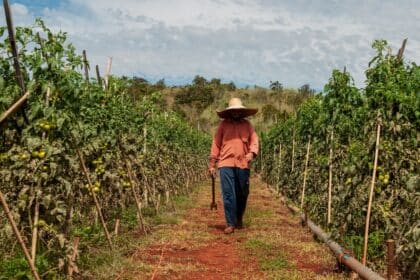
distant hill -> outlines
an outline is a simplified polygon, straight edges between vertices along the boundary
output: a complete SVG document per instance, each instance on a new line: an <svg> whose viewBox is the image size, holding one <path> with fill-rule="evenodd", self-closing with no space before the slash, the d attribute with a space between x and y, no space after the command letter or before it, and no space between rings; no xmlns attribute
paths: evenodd
<svg viewBox="0 0 420 280"><path fill-rule="evenodd" d="M297 108L305 99L314 94L314 91L308 85L304 85L298 89L287 88L283 88L282 84L277 81L271 83L269 88L265 88L257 86L250 88L238 88L232 83L222 83L220 79L215 79L207 80L200 76L196 76L190 84L182 86L167 87L162 79L155 84L149 84L146 80L139 78L133 78L130 90L133 95L145 94L149 94L157 91L161 92L165 106L169 109L176 112L187 120L193 125L210 134L213 134L220 120L215 111L227 108L229 99L233 97L239 97L245 106L259 109L257 114L249 118L258 132L265 131L276 121L285 118L290 114L294 113Z"/></svg>

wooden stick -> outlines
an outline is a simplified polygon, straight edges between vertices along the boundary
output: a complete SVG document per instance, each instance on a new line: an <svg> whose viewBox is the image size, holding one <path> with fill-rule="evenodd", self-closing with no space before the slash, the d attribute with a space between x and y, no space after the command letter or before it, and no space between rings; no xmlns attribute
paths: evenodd
<svg viewBox="0 0 420 280"><path fill-rule="evenodd" d="M118 236L120 223L120 219L116 219L114 230L114 236Z"/></svg>
<svg viewBox="0 0 420 280"><path fill-rule="evenodd" d="M13 231L24 253L26 259L29 265L31 271L33 275L36 280L40 280L40 278L36 270L36 268L32 260L32 259L19 231L15 222L12 215L4 196L2 192L0 190L0 200L3 208L6 214L7 219L8 219L10 224L11 224Z"/></svg>
<svg viewBox="0 0 420 280"><path fill-rule="evenodd" d="M293 130L292 143L292 152L291 167L291 172L295 171L294 170L294 163L295 147L295 130Z"/></svg>
<svg viewBox="0 0 420 280"><path fill-rule="evenodd" d="M367 256L368 242L369 227L370 219L371 208L372 204L374 189L376 176L378 157L379 151L380 131L381 127L379 123L377 126L377 132L375 150L374 164L370 190L366 220L365 228L364 243L364 248L362 262L363 265L366 265Z"/></svg>
<svg viewBox="0 0 420 280"><path fill-rule="evenodd" d="M144 155L147 151L147 127L148 126L144 125L143 130L143 153Z"/></svg>
<svg viewBox="0 0 420 280"><path fill-rule="evenodd" d="M0 124L4 122L7 118L15 112L23 105L24 105L29 96L29 91L27 91L24 95L19 98L12 106L1 115L0 120Z"/></svg>
<svg viewBox="0 0 420 280"><path fill-rule="evenodd" d="M131 189L133 193L134 198L136 203L138 217L140 224L140 225L144 233L147 234L144 223L142 213L142 206L141 201L139 198L135 189L135 182L130 162L126 159L125 160L126 166L130 181Z"/></svg>
<svg viewBox="0 0 420 280"><path fill-rule="evenodd" d="M112 61L112 57L109 57L107 67L106 73L104 79L105 85L104 85L106 90L107 89L109 88L109 76L111 71Z"/></svg>
<svg viewBox="0 0 420 280"><path fill-rule="evenodd" d="M36 258L36 253L38 237L38 226L37 226L39 219L39 202L37 192L41 187L42 182L41 178L35 190L35 198L34 221L34 225L32 233L32 237L31 254L33 263L35 264ZM50 87L47 88L45 104L47 108L49 105L49 100L51 89ZM42 139L44 142L47 135L45 131L43 131L42 134Z"/></svg>
<svg viewBox="0 0 420 280"><path fill-rule="evenodd" d="M332 129L330 139L331 142L330 145L329 166L329 172L328 191L328 207L327 220L327 224L330 224L331 222L331 213L332 193L332 180L333 162L332 164L333 158L333 136L334 132Z"/></svg>
<svg viewBox="0 0 420 280"><path fill-rule="evenodd" d="M279 147L278 164L278 173L277 180L278 178L277 185L277 190L279 193L280 188L279 184L280 182L281 168L282 160L281 162L282 154L282 144L280 143Z"/></svg>
<svg viewBox="0 0 420 280"><path fill-rule="evenodd" d="M89 67L88 63L87 58L86 50L83 50L83 61L84 65L85 77L86 81L89 82Z"/></svg>
<svg viewBox="0 0 420 280"><path fill-rule="evenodd" d="M307 178L309 157L310 149L310 144L311 142L310 137L307 144L307 150L305 164L304 177L302 189L301 202L301 209L303 209L304 203L305 194L306 182Z"/></svg>
<svg viewBox="0 0 420 280"><path fill-rule="evenodd" d="M32 234L32 242L31 251L32 261L33 265L35 265L36 253L37 244L38 234L38 230L39 212L39 202L37 197L35 198L34 223L33 227L34 226Z"/></svg>
<svg viewBox="0 0 420 280"><path fill-rule="evenodd" d="M387 280L393 280L395 276L395 241L391 239L389 239L386 241L387 249Z"/></svg>
<svg viewBox="0 0 420 280"><path fill-rule="evenodd" d="M406 44L408 39L406 39L408 38L404 39L401 47L398 52L397 59L398 62L400 62L402 58L403 54L405 50Z"/></svg>
<svg viewBox="0 0 420 280"><path fill-rule="evenodd" d="M81 153L78 149L77 152L81 166L89 185L90 192L93 197L96 208L97 211L100 218L103 229L106 237L111 249L113 248L113 246L111 238L109 233L103 216L102 211L95 193L93 190L93 185L90 178L87 168L86 168L82 153Z"/></svg>
<svg viewBox="0 0 420 280"><path fill-rule="evenodd" d="M20 67L18 57L18 51L15 36L13 23L12 16L9 3L8 4L8 0L3 1L5 13L8 30L9 38L10 43L13 57L15 71L16 73L16 79L18 84L23 94L26 91L23 77Z"/></svg>
<svg viewBox="0 0 420 280"><path fill-rule="evenodd" d="M102 80L100 74L99 67L100 66L96 65L96 69L97 79L99 86L102 87Z"/></svg>
<svg viewBox="0 0 420 280"><path fill-rule="evenodd" d="M76 262L77 253L79 244L80 244L80 237L78 236L77 235L73 241L73 251L68 264L67 274L71 277L72 276L74 272L78 273L78 269L77 266L75 262Z"/></svg>

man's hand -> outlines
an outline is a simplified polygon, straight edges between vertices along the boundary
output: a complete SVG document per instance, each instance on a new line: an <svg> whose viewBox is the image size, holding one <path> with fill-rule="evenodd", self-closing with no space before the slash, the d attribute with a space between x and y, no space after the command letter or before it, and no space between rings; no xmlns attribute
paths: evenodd
<svg viewBox="0 0 420 280"><path fill-rule="evenodd" d="M209 167L208 171L210 176L216 177L216 169L213 167Z"/></svg>
<svg viewBox="0 0 420 280"><path fill-rule="evenodd" d="M249 153L245 155L245 159L249 162L251 162L253 160L254 156L254 154L253 153Z"/></svg>

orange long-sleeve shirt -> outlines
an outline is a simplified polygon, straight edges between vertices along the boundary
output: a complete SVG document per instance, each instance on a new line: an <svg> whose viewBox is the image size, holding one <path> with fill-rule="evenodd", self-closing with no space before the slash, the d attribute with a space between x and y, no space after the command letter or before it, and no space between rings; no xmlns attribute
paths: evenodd
<svg viewBox="0 0 420 280"><path fill-rule="evenodd" d="M216 163L219 168L224 167L238 167L244 169L249 169L249 163L244 156L249 153L253 153L255 157L258 153L258 137L249 121L245 119L235 120L225 119L220 123L213 140L210 155L210 167L216 167Z"/></svg>

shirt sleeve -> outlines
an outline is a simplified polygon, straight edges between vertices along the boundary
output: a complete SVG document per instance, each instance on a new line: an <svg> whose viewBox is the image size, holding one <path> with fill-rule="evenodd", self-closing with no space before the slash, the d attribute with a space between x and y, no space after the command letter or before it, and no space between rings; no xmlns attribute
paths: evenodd
<svg viewBox="0 0 420 280"><path fill-rule="evenodd" d="M216 164L219 158L221 146L222 146L223 132L223 121L219 126L213 139L211 149L209 158L210 160L210 167L216 167Z"/></svg>
<svg viewBox="0 0 420 280"><path fill-rule="evenodd" d="M258 155L259 147L259 140L258 136L255 131L251 124L250 127L250 153L251 151L254 155L254 157Z"/></svg>

